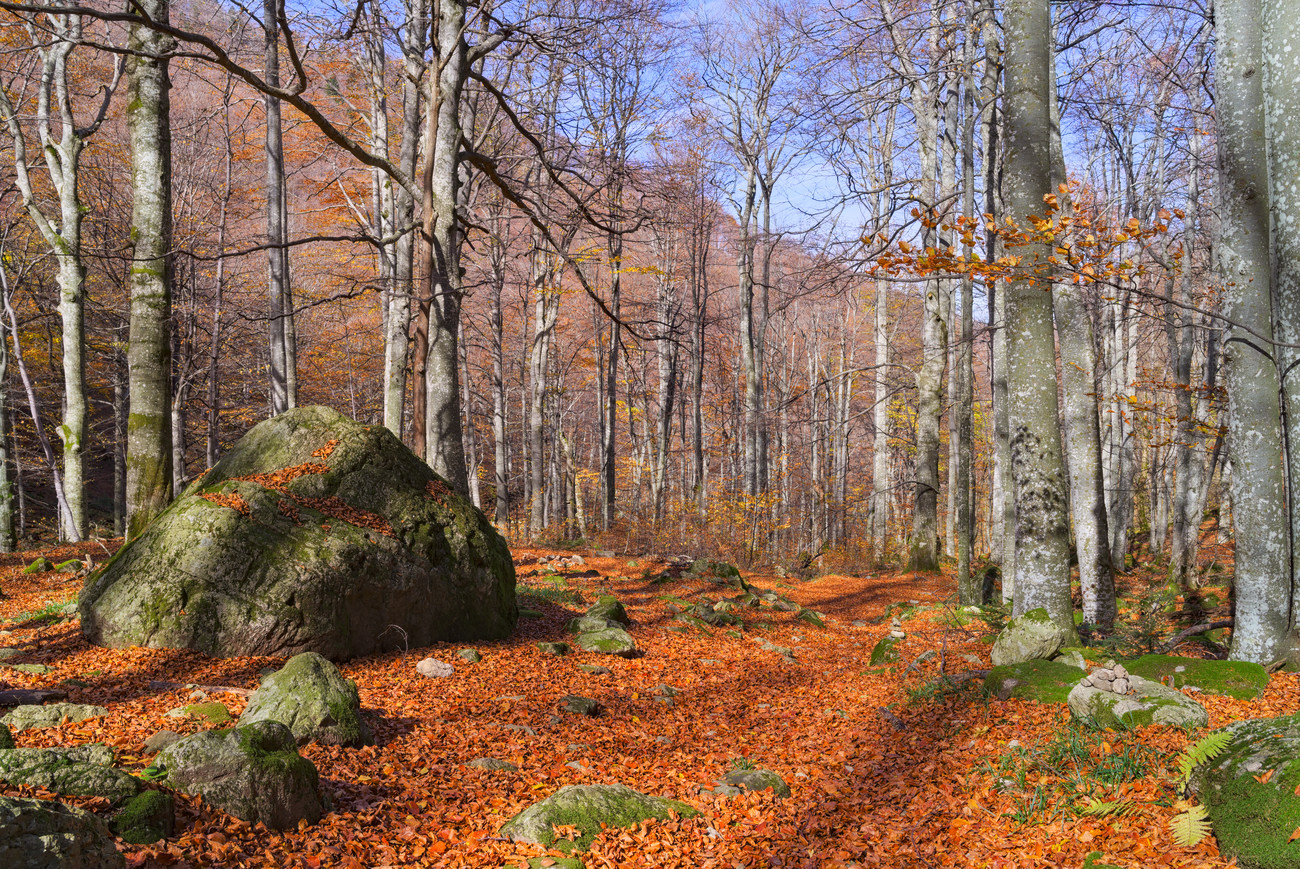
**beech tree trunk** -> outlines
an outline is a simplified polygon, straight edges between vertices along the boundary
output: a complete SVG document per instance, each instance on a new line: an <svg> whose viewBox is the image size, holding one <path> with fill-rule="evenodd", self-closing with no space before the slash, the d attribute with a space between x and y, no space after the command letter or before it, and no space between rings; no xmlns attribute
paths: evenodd
<svg viewBox="0 0 1300 869"><path fill-rule="evenodd" d="M1219 178L1221 205L1219 250L1226 290L1223 309L1231 321L1250 327L1252 335L1229 324L1223 350L1228 406L1228 449L1232 464L1231 487L1234 525L1248 532L1236 535L1234 592L1235 606L1230 655L1234 659L1268 664L1283 653L1290 622L1283 601L1290 600L1291 584L1279 396L1279 372L1269 344L1273 336L1269 238L1270 191L1266 136L1263 63L1262 0L1221 0L1216 7L1217 36L1215 77L1219 146Z"/></svg>
<svg viewBox="0 0 1300 869"><path fill-rule="evenodd" d="M1008 399L1011 464L1016 512L1015 615L1042 607L1058 625L1075 635L1070 593L1068 493L1059 426L1050 276L1038 272L1047 266L1047 250L1037 243L1021 247L1020 262L1025 278L1011 282L1006 288L1006 325L1008 344ZM1007 211L1023 232L1035 232L1029 216L1045 214L1044 197L1051 193L1050 102L1053 70L1050 14L1047 0L1009 0L1006 7L1005 187Z"/></svg>
<svg viewBox="0 0 1300 869"><path fill-rule="evenodd" d="M129 413L126 478L127 538L135 538L168 503L171 491L170 343L168 339L171 304L171 187L168 53L173 45L171 39L147 27L132 25L129 36L127 124L132 156L132 262L130 270ZM141 0L140 9L156 22L169 21L168 0Z"/></svg>

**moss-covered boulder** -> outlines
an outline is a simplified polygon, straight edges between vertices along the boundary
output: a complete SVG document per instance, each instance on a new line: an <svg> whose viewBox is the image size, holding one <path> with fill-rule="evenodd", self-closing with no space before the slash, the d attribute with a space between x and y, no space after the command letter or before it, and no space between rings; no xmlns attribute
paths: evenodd
<svg viewBox="0 0 1300 869"><path fill-rule="evenodd" d="M255 426L212 468L88 581L80 597L81 628L89 641L110 647L141 646L194 649L215 656L286 656L312 650L334 660L433 642L507 637L517 618L514 569L508 547L483 514L458 495L384 427L358 424L325 407L298 408Z"/></svg>
<svg viewBox="0 0 1300 869"><path fill-rule="evenodd" d="M19 748L0 752L0 780L13 785L25 785L42 788L60 794L101 797L117 803L135 796L141 788L139 780L115 768L81 759L87 755L74 750Z"/></svg>
<svg viewBox="0 0 1300 869"><path fill-rule="evenodd" d="M1208 810L1212 828L1224 858L1236 858L1238 866L1248 869L1292 869L1300 864L1300 842L1289 841L1300 822L1300 744L1300 714L1276 718L1247 720L1226 727L1233 737L1224 751L1194 771L1190 786Z"/></svg>
<svg viewBox="0 0 1300 869"><path fill-rule="evenodd" d="M125 859L118 851L108 827L92 814L81 809L50 801L0 796L0 865L9 869L125 869Z"/></svg>
<svg viewBox="0 0 1300 869"><path fill-rule="evenodd" d="M601 595L592 606L587 609L585 615L590 618L608 621L625 627L630 626L631 622L621 602L613 595Z"/></svg>
<svg viewBox="0 0 1300 869"><path fill-rule="evenodd" d="M6 724L0 722L0 750L7 750L15 748L16 744L12 732Z"/></svg>
<svg viewBox="0 0 1300 869"><path fill-rule="evenodd" d="M1036 608L1010 620L996 638L991 653L991 659L994 666L1003 666L1039 659L1051 659L1068 639L1068 630L1054 622L1044 608Z"/></svg>
<svg viewBox="0 0 1300 869"><path fill-rule="evenodd" d="M1150 725L1158 725L1199 728L1208 725L1208 714L1203 706L1180 692L1138 676L1129 675L1130 692L1125 695L1084 685L1076 685L1068 694L1067 700L1072 717L1095 722L1099 726L1117 729Z"/></svg>
<svg viewBox="0 0 1300 869"><path fill-rule="evenodd" d="M644 794L622 785L565 786L548 798L529 807L506 823L500 830L500 835L518 841L555 849L567 854L585 851L603 828L621 828L633 826L652 818L667 819L674 813L681 817L692 817L698 814L696 810L681 802ZM558 839L553 827L557 826L575 826L580 833L575 839Z"/></svg>
<svg viewBox="0 0 1300 869"><path fill-rule="evenodd" d="M994 667L985 678L984 691L1000 700L1019 699L1030 700L1042 703L1065 703L1071 691L1088 674L1081 668L1056 661L1034 660L1017 664Z"/></svg>
<svg viewBox="0 0 1300 869"><path fill-rule="evenodd" d="M166 774L168 785L181 792L200 795L207 802L249 823L261 823L274 830L294 829L301 819L314 824L323 814L317 770L311 762L299 755L293 734L285 725L274 721L261 721L227 730L202 732L182 740L160 752L154 764Z"/></svg>
<svg viewBox="0 0 1300 869"><path fill-rule="evenodd" d="M24 568L22 573L28 575L52 571L54 568L53 564L44 556L40 556Z"/></svg>
<svg viewBox="0 0 1300 869"><path fill-rule="evenodd" d="M168 793L155 790L145 790L125 803L112 819L109 826L113 834L128 844L142 845L151 844L174 834L174 800Z"/></svg>
<svg viewBox="0 0 1300 869"><path fill-rule="evenodd" d="M355 682L345 678L335 665L317 653L307 652L291 658L282 669L264 679L239 719L242 725L262 721L277 721L288 727L299 744L310 742L354 746L371 743L372 736L360 713L360 700Z"/></svg>
<svg viewBox="0 0 1300 869"><path fill-rule="evenodd" d="M1268 672L1260 665L1252 662L1207 660L1165 655L1149 654L1125 663L1126 669L1131 673L1176 689L1192 686L1208 694L1228 695L1240 699L1256 699L1262 695L1268 683Z"/></svg>
<svg viewBox="0 0 1300 869"><path fill-rule="evenodd" d="M108 710L102 706L67 703L55 703L43 705L22 705L15 707L0 720L8 729L14 732L58 726L65 721L78 722L108 714Z"/></svg>
<svg viewBox="0 0 1300 869"><path fill-rule="evenodd" d="M639 653L634 641L630 634L618 627L610 627L604 629L579 633L575 639L576 645L585 651L601 654L607 654L625 657L634 657Z"/></svg>

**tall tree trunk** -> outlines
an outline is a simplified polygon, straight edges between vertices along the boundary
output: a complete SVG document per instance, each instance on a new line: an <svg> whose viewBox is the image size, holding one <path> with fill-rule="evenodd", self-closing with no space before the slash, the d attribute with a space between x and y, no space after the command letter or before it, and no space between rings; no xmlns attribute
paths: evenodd
<svg viewBox="0 0 1300 869"><path fill-rule="evenodd" d="M1228 398L1228 437L1235 527L1248 530L1236 536L1234 593L1235 603L1231 658L1268 664L1282 654L1291 620L1281 603L1290 599L1291 585L1279 397L1279 372L1271 355L1272 321L1269 237L1270 192L1264 99L1262 29L1263 11L1260 0L1221 0L1216 7L1217 41L1215 76L1219 147L1219 181L1222 206L1219 248L1226 288L1224 310L1231 320L1249 327L1255 335L1229 326L1224 345L1225 384Z"/></svg>
<svg viewBox="0 0 1300 869"><path fill-rule="evenodd" d="M288 239L280 99L264 93L263 100L266 117L265 144L266 168L266 207L268 258L269 339L269 399L271 416L279 415L295 405L294 398L291 394L290 371L296 361L291 358L288 338L290 321L293 315L291 303L286 305L289 296ZM264 0L263 13L265 60L265 79L269 85L279 87L279 19L283 9L283 0Z"/></svg>
<svg viewBox="0 0 1300 869"><path fill-rule="evenodd" d="M1010 283L1006 290L1006 328L1008 335L1008 387L1011 464L1016 510L1015 614L1042 607L1061 628L1075 634L1070 592L1068 494L1059 425L1050 279L1036 274L1036 269L1046 265L1047 253L1041 242L1022 247L1020 261L1028 277ZM1006 10L1006 210L1024 232L1034 232L1029 216L1043 214L1052 172L1050 145L1050 81L1053 71L1050 14L1047 0L1009 0Z"/></svg>
<svg viewBox="0 0 1300 869"><path fill-rule="evenodd" d="M172 477L169 380L170 366L168 337L171 302L171 189L168 54L172 40L142 25L132 25L129 36L127 120L132 159L132 262L129 278L130 297L129 372L130 422L127 439L127 538L135 538L166 505L170 495ZM154 21L165 23L169 20L168 0L141 0L140 10Z"/></svg>
<svg viewBox="0 0 1300 869"><path fill-rule="evenodd" d="M961 296L960 329L956 362L956 401L952 413L956 421L956 469L952 487L956 498L954 521L956 532L957 577L960 601L966 605L983 604L982 584L975 581L971 571L975 531L972 476L974 423L973 368L973 280L968 272L961 278ZM977 119L975 109L974 53L979 11L973 4L964 32L962 66L963 80L961 157L962 163L962 214L978 225L979 217L975 211L975 132ZM963 245L963 256L969 262L974 259L973 233Z"/></svg>
<svg viewBox="0 0 1300 869"><path fill-rule="evenodd" d="M10 431L8 383L8 342L7 329L0 319L0 552L13 552L16 543L14 486L10 476L10 465L11 457L9 453Z"/></svg>

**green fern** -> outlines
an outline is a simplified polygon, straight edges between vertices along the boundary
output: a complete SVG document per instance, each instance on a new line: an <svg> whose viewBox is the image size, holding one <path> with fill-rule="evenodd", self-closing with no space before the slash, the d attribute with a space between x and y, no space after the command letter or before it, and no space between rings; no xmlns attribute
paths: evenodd
<svg viewBox="0 0 1300 869"><path fill-rule="evenodd" d="M1189 746L1183 754L1176 760L1178 775L1178 787L1180 791L1186 787L1195 768L1217 757L1227 747L1233 735L1228 731L1215 731Z"/></svg>
<svg viewBox="0 0 1300 869"><path fill-rule="evenodd" d="M1082 808L1078 810L1079 814L1085 816L1104 817L1113 815L1122 816L1133 812L1136 807L1132 800L1110 800L1106 801L1090 798L1087 804Z"/></svg>
<svg viewBox="0 0 1300 869"><path fill-rule="evenodd" d="M1186 808L1171 820L1171 828L1175 841L1180 845L1186 847L1194 846L1204 839L1211 831L1210 823L1207 819L1208 809L1203 805L1193 805L1182 803Z"/></svg>

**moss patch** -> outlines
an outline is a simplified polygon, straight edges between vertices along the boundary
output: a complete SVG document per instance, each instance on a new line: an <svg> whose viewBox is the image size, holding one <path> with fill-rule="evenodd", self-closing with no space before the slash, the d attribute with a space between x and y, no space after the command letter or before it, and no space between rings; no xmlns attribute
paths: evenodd
<svg viewBox="0 0 1300 869"><path fill-rule="evenodd" d="M130 844L143 845L150 844L171 836L174 830L174 804L171 795L155 790L146 790L126 802L109 825L115 836Z"/></svg>
<svg viewBox="0 0 1300 869"><path fill-rule="evenodd" d="M503 826L500 834L518 841L528 842L572 854L587 850L604 828L621 828L633 826L651 818L668 819L673 812L686 819L698 815L698 811L683 803L640 793L621 785L565 786L549 798L526 809ZM580 833L573 839L557 839L554 826L574 826Z"/></svg>
<svg viewBox="0 0 1300 869"><path fill-rule="evenodd" d="M1030 700L1041 703L1065 703L1069 693L1086 675L1085 671L1073 665L1054 661L1033 660L1023 663L994 667L985 679L984 692L1001 700L1016 699Z"/></svg>
<svg viewBox="0 0 1300 869"><path fill-rule="evenodd" d="M233 720L228 709L219 702L213 701L188 705L184 709L187 714L196 717L201 718L211 725L218 726L225 724Z"/></svg>
<svg viewBox="0 0 1300 869"><path fill-rule="evenodd" d="M1185 686L1194 686L1209 694L1224 695L1247 700L1260 698L1268 682L1268 674L1261 665L1248 662L1207 660L1174 656L1150 654L1125 663L1127 670L1135 675L1179 689Z"/></svg>

